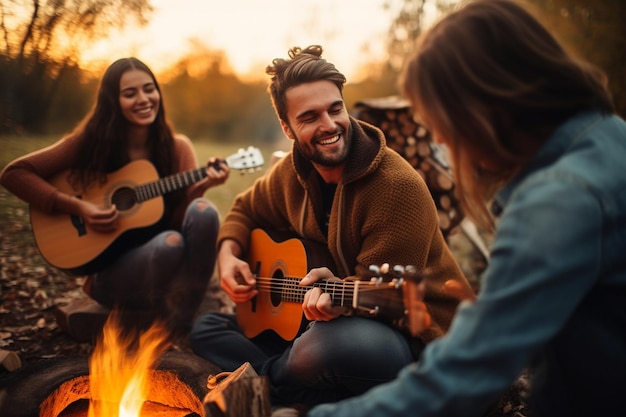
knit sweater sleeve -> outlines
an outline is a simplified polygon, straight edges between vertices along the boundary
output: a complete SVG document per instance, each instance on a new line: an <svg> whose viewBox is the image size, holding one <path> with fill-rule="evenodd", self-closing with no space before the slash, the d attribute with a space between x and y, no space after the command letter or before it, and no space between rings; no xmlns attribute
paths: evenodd
<svg viewBox="0 0 626 417"><path fill-rule="evenodd" d="M46 180L71 167L72 163L78 156L78 145L76 141L71 139L63 139L50 146L26 155L11 162L5 167L0 175L0 184L17 197L40 210L48 213L53 211L59 191Z"/></svg>

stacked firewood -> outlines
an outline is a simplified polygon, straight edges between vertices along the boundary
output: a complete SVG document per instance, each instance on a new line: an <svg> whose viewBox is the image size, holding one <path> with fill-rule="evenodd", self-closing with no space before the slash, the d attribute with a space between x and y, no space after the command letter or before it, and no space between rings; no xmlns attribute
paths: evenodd
<svg viewBox="0 0 626 417"><path fill-rule="evenodd" d="M388 146L396 151L410 163L424 179L429 189L438 210L439 218L439 225L446 239L453 230L460 224L464 217L458 200L455 196L455 184L443 149L436 146L432 141L431 133L413 119L408 102L398 97L392 97L368 99L356 103L352 112L353 116L378 127L384 132Z"/></svg>

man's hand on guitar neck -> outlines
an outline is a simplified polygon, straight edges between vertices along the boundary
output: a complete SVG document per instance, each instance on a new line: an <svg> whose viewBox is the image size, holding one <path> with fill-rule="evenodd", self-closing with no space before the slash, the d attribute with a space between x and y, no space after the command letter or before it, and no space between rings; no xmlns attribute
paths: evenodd
<svg viewBox="0 0 626 417"><path fill-rule="evenodd" d="M227 239L222 242L218 255L218 260L220 283L221 288L231 299L234 303L241 303L249 300L258 294L256 287L257 282L247 262L240 259L241 253L241 249L238 243L233 240Z"/></svg>
<svg viewBox="0 0 626 417"><path fill-rule="evenodd" d="M328 293L324 292L319 288L312 288L306 292L302 306L303 311L306 318L311 321L330 321L346 313L346 307L338 306L333 306L331 297ZM300 286L309 286L321 280L335 280L340 281L340 279L335 277L333 273L327 268L313 268L299 283Z"/></svg>
<svg viewBox="0 0 626 417"><path fill-rule="evenodd" d="M425 285L424 281L414 281L409 279L404 282L403 300L405 311L407 329L411 335L417 336L424 330L430 327L432 319L427 307L423 300L425 291ZM327 293L323 292L320 288L311 288L306 294L302 306L305 316L308 320L329 321L337 317L346 313L346 308L334 306L332 304L331 296ZM313 269L300 281L299 285L304 286L310 286L315 283L322 280L338 280L328 268L323 267ZM390 266L384 263L381 267L380 273L385 274L390 273ZM451 291L456 288L450 288Z"/></svg>

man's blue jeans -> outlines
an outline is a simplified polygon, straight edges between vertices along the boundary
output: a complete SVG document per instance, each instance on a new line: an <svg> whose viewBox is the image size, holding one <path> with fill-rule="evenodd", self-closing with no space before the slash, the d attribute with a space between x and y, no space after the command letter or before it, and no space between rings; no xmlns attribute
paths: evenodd
<svg viewBox="0 0 626 417"><path fill-rule="evenodd" d="M374 386L394 379L400 369L415 360L405 337L395 329L374 320L357 317L341 317L328 322L314 322L292 342L286 342L270 330L249 340L241 331L233 314L209 313L200 317L192 327L191 344L195 353L227 371L233 371L246 362L250 362L259 375L268 375L272 405L287 405L297 403L309 405L335 401L363 393Z"/></svg>

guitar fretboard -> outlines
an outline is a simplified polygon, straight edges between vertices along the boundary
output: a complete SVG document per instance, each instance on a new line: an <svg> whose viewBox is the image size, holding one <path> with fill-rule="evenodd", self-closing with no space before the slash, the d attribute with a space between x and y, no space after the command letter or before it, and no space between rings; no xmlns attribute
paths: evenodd
<svg viewBox="0 0 626 417"><path fill-rule="evenodd" d="M316 283L310 286L302 286L298 285L301 279L297 277L269 278L257 277L257 288L260 290L265 290L273 295L280 296L280 300L287 302L302 303L305 295L307 291L313 288L319 288L324 292L330 294L333 306L353 306L355 290L358 290L358 282L342 281L333 281L327 280Z"/></svg>
<svg viewBox="0 0 626 417"><path fill-rule="evenodd" d="M207 176L206 169L207 168L203 167L183 172L159 179L159 180L141 185L135 188L136 200L138 202L143 202L161 195L175 191L195 183L201 180Z"/></svg>

